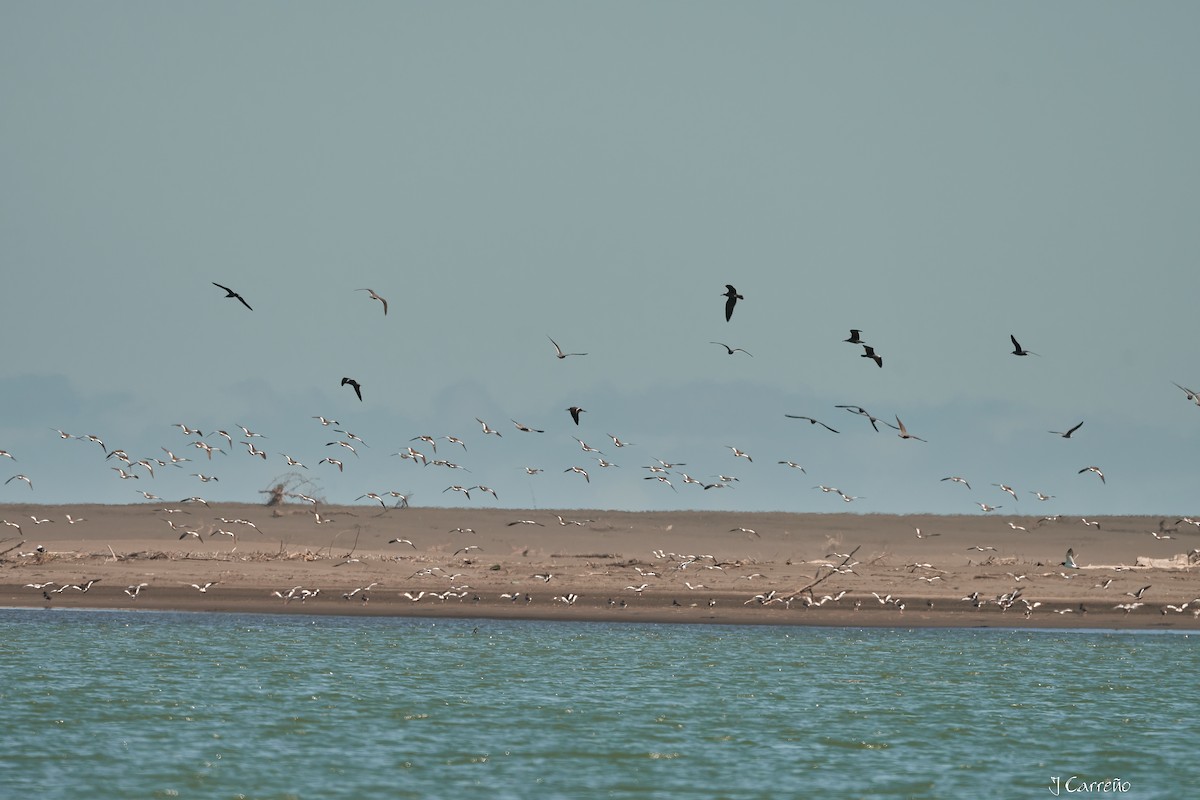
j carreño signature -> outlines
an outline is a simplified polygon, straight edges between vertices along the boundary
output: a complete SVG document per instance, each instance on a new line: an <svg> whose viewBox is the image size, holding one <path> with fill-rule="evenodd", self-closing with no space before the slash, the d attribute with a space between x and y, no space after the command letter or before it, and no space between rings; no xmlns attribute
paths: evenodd
<svg viewBox="0 0 1200 800"><path fill-rule="evenodd" d="M1131 791L1131 782L1117 778L1112 778L1104 780L1086 780L1074 775L1069 777L1052 776L1048 789L1053 796L1058 797L1061 793L1078 794L1125 793Z"/></svg>

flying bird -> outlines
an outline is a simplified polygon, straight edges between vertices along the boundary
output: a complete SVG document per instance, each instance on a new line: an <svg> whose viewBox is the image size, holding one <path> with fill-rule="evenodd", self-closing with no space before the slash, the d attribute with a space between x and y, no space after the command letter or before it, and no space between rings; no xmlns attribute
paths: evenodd
<svg viewBox="0 0 1200 800"><path fill-rule="evenodd" d="M727 351L728 355L732 355L736 352L742 352L749 356L754 357L748 351L743 348L737 347L738 348L731 347L724 343L713 341L709 343L723 346Z"/></svg>
<svg viewBox="0 0 1200 800"><path fill-rule="evenodd" d="M1083 422L1082 421L1076 425L1065 432L1049 431L1049 432L1060 436L1063 438L1069 438L1082 426Z"/></svg>
<svg viewBox="0 0 1200 800"><path fill-rule="evenodd" d="M834 433L838 433L840 432L826 424L808 416L784 414L784 416L788 418L805 420L812 424L819 425Z"/></svg>
<svg viewBox="0 0 1200 800"><path fill-rule="evenodd" d="M358 291L366 291L370 293L370 298L381 302L385 316L387 315L388 305L387 300L376 293L373 289L367 288L358 289Z"/></svg>
<svg viewBox="0 0 1200 800"><path fill-rule="evenodd" d="M1188 400L1200 405L1200 394L1188 388L1184 387L1177 383L1171 382L1180 389L1185 392Z"/></svg>
<svg viewBox="0 0 1200 800"><path fill-rule="evenodd" d="M1098 475L1103 483L1106 483L1104 474L1099 467L1093 466L1088 466L1078 470L1078 474L1081 474L1085 472L1092 472Z"/></svg>
<svg viewBox="0 0 1200 800"><path fill-rule="evenodd" d="M860 406L854 405L835 405L835 407L844 409L850 412L864 417L868 419L874 429L878 432L879 430L877 423L881 422L886 425L895 428L895 426L890 423L875 417L866 410Z"/></svg>
<svg viewBox="0 0 1200 800"><path fill-rule="evenodd" d="M969 489L971 489L969 482L965 479L961 477L957 476L949 476L939 480L944 481L949 481L963 484L965 486Z"/></svg>
<svg viewBox="0 0 1200 800"><path fill-rule="evenodd" d="M247 302L242 296L230 288L215 282L211 283L226 292L225 298L234 298L241 302L247 309L252 310L251 306Z"/></svg>
<svg viewBox="0 0 1200 800"><path fill-rule="evenodd" d="M739 294L732 285L726 284L726 291L724 295L727 299L725 307L725 317L727 321L730 321L733 311L737 301L744 299L743 295Z"/></svg>
<svg viewBox="0 0 1200 800"><path fill-rule="evenodd" d="M1030 351L1023 349L1019 343L1015 338L1015 336L1010 334L1010 338L1014 347L1012 354L1018 356L1039 355Z"/></svg>
<svg viewBox="0 0 1200 800"><path fill-rule="evenodd" d="M861 329L850 329L850 337L842 341L854 344L865 344L861 338Z"/></svg>
<svg viewBox="0 0 1200 800"><path fill-rule="evenodd" d="M571 416L575 424L578 426L580 423L579 415L587 410L576 406L572 406L567 409Z"/></svg>
<svg viewBox="0 0 1200 800"><path fill-rule="evenodd" d="M869 358L875 361L878 367L882 368L883 362L882 357L877 354L872 346L863 344L864 352L860 357Z"/></svg>
<svg viewBox="0 0 1200 800"><path fill-rule="evenodd" d="M557 343L549 335L548 338L554 346L556 351L556 357L561 360L571 356L586 356L588 353L565 353Z"/></svg>
<svg viewBox="0 0 1200 800"><path fill-rule="evenodd" d="M11 477L7 480L5 482L6 485L14 480L20 480L26 482L30 489L32 490L32 483L30 479L26 476L22 474L18 474Z"/></svg>
<svg viewBox="0 0 1200 800"><path fill-rule="evenodd" d="M901 420L896 416L897 423L899 427L899 432L898 436L903 439L912 439L924 442L927 440L909 434Z"/></svg>
<svg viewBox="0 0 1200 800"><path fill-rule="evenodd" d="M347 377L343 377L341 381L341 386L350 385L353 389L361 403L362 400L361 386L357 380Z"/></svg>

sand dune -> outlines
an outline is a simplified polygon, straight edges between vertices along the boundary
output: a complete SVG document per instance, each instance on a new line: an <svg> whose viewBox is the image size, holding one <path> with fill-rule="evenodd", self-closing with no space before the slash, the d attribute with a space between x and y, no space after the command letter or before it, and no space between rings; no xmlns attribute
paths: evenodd
<svg viewBox="0 0 1200 800"><path fill-rule="evenodd" d="M168 515L161 504L118 506L0 506L0 517L21 527L0 527L0 605L331 614L363 614L831 625L1200 628L1200 528L1170 518L1102 517L1098 528L1073 518L1038 523L1038 518L774 513L571 511L424 508L320 507L321 525L307 507L184 503ZM1068 548L1074 549L1079 570L1060 567ZM1007 611L994 601L1019 589ZM88 592L60 586L97 580ZM125 590L146 583L135 600ZM205 594L192 586L216 582ZM978 591L980 604L962 600ZM1115 606L1141 602L1129 611ZM1129 596L1148 585L1140 599Z"/></svg>

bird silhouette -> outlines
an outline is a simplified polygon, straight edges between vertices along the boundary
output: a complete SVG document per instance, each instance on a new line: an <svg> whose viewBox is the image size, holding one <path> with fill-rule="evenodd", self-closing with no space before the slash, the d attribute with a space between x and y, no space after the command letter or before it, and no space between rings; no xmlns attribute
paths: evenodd
<svg viewBox="0 0 1200 800"><path fill-rule="evenodd" d="M748 351L743 348L738 347L736 348L730 346L724 343L714 341L709 343L719 345L725 348L730 356L734 354L734 353L739 351L744 353L749 356L754 357Z"/></svg>
<svg viewBox="0 0 1200 800"><path fill-rule="evenodd" d="M382 303L384 315L387 316L388 306L387 300L376 293L373 289L367 288L362 288L357 291L367 291L372 299L378 300Z"/></svg>
<svg viewBox="0 0 1200 800"><path fill-rule="evenodd" d="M1038 355L1037 353L1023 349L1019 343L1015 338L1015 336L1010 334L1010 338L1014 346L1012 354L1017 356Z"/></svg>
<svg viewBox="0 0 1200 800"><path fill-rule="evenodd" d="M727 321L730 321L737 300L744 299L744 296L738 293L734 286L727 284L726 291L724 295L727 299L725 307L725 317Z"/></svg>
<svg viewBox="0 0 1200 800"><path fill-rule="evenodd" d="M850 329L850 337L842 341L855 344L864 344L863 340L860 337L861 333L861 329Z"/></svg>
<svg viewBox="0 0 1200 800"><path fill-rule="evenodd" d="M1049 432L1060 436L1063 438L1071 438L1072 434L1076 431L1082 426L1083 422L1082 421L1076 425L1065 432L1049 431Z"/></svg>
<svg viewBox="0 0 1200 800"><path fill-rule="evenodd" d="M863 344L864 352L860 357L869 358L875 361L876 365L881 368L883 364L883 360L881 356L877 355L872 346Z"/></svg>
<svg viewBox="0 0 1200 800"><path fill-rule="evenodd" d="M230 288L215 282L211 283L226 292L225 298L233 298L239 300L248 310L253 310L247 302L241 295Z"/></svg>
<svg viewBox="0 0 1200 800"><path fill-rule="evenodd" d="M586 356L588 353L566 353L561 348L549 335L548 338L556 349L556 357L561 360L571 356Z"/></svg>
<svg viewBox="0 0 1200 800"><path fill-rule="evenodd" d="M351 385L361 403L362 400L361 386L357 380L347 377L343 377L341 381L341 386Z"/></svg>
<svg viewBox="0 0 1200 800"><path fill-rule="evenodd" d="M839 433L839 432L826 424L808 416L785 414L784 416L788 418L804 420L814 425L819 425L834 433Z"/></svg>
<svg viewBox="0 0 1200 800"><path fill-rule="evenodd" d="M571 416L574 422L577 426L580 424L580 420L579 415L585 412L585 409L576 406L572 406L567 409Z"/></svg>

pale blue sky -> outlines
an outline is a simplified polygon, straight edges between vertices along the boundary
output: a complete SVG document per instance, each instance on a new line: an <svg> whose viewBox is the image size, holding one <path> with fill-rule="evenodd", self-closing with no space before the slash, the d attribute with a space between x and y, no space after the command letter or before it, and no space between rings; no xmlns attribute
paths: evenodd
<svg viewBox="0 0 1200 800"><path fill-rule="evenodd" d="M281 451L303 460L326 499L344 503L367 491L412 491L414 504L467 504L443 489L453 483L492 485L502 506L973 513L979 500L1025 514L1195 513L1200 412L1171 382L1200 388L1196 327L1200 114L1195 4L1047 3L52 3L0 3L0 256L3 266L0 446L19 460L0 467L34 480L0 487L0 502L138 501L137 490L245 501L287 469ZM59 440L50 428L98 436L136 457L199 453L172 423L236 430L239 423L270 436L266 464L244 452L122 482L94 444ZM463 436L469 451L438 450L473 472L417 467L390 455L421 434ZM333 416L372 446L341 474L315 462L335 449L314 415ZM704 491L673 476L679 492L643 479L654 458L684 461L693 476L738 475L734 489ZM856 403L930 441L904 441L832 406ZM885 357L880 370L844 341L853 326ZM726 282L746 295L729 323L722 317ZM602 470L570 437L600 448L620 469ZM849 504L810 488L820 482L864 498ZM225 299L211 280L240 290L255 311ZM810 414L839 429L837 436L783 415ZM588 356L557 361L546 336ZM362 381L365 403L338 384L345 374ZM1010 356L1010 332L1039 357ZM747 348L755 357L727 356L712 340ZM990 483L1011 483L1023 496L1015 504ZM357 288L370 286L390 301L383 309ZM1071 441L1048 434L1086 420ZM592 484L563 470L576 464L592 473ZM217 473L220 483L200 485L193 471ZM938 479L963 474L974 492ZM564 408L588 408L576 429ZM522 435L510 418L548 431ZM1077 469L1102 466L1107 485ZM504 434L484 438L477 415ZM638 444L617 451L606 432Z"/></svg>

